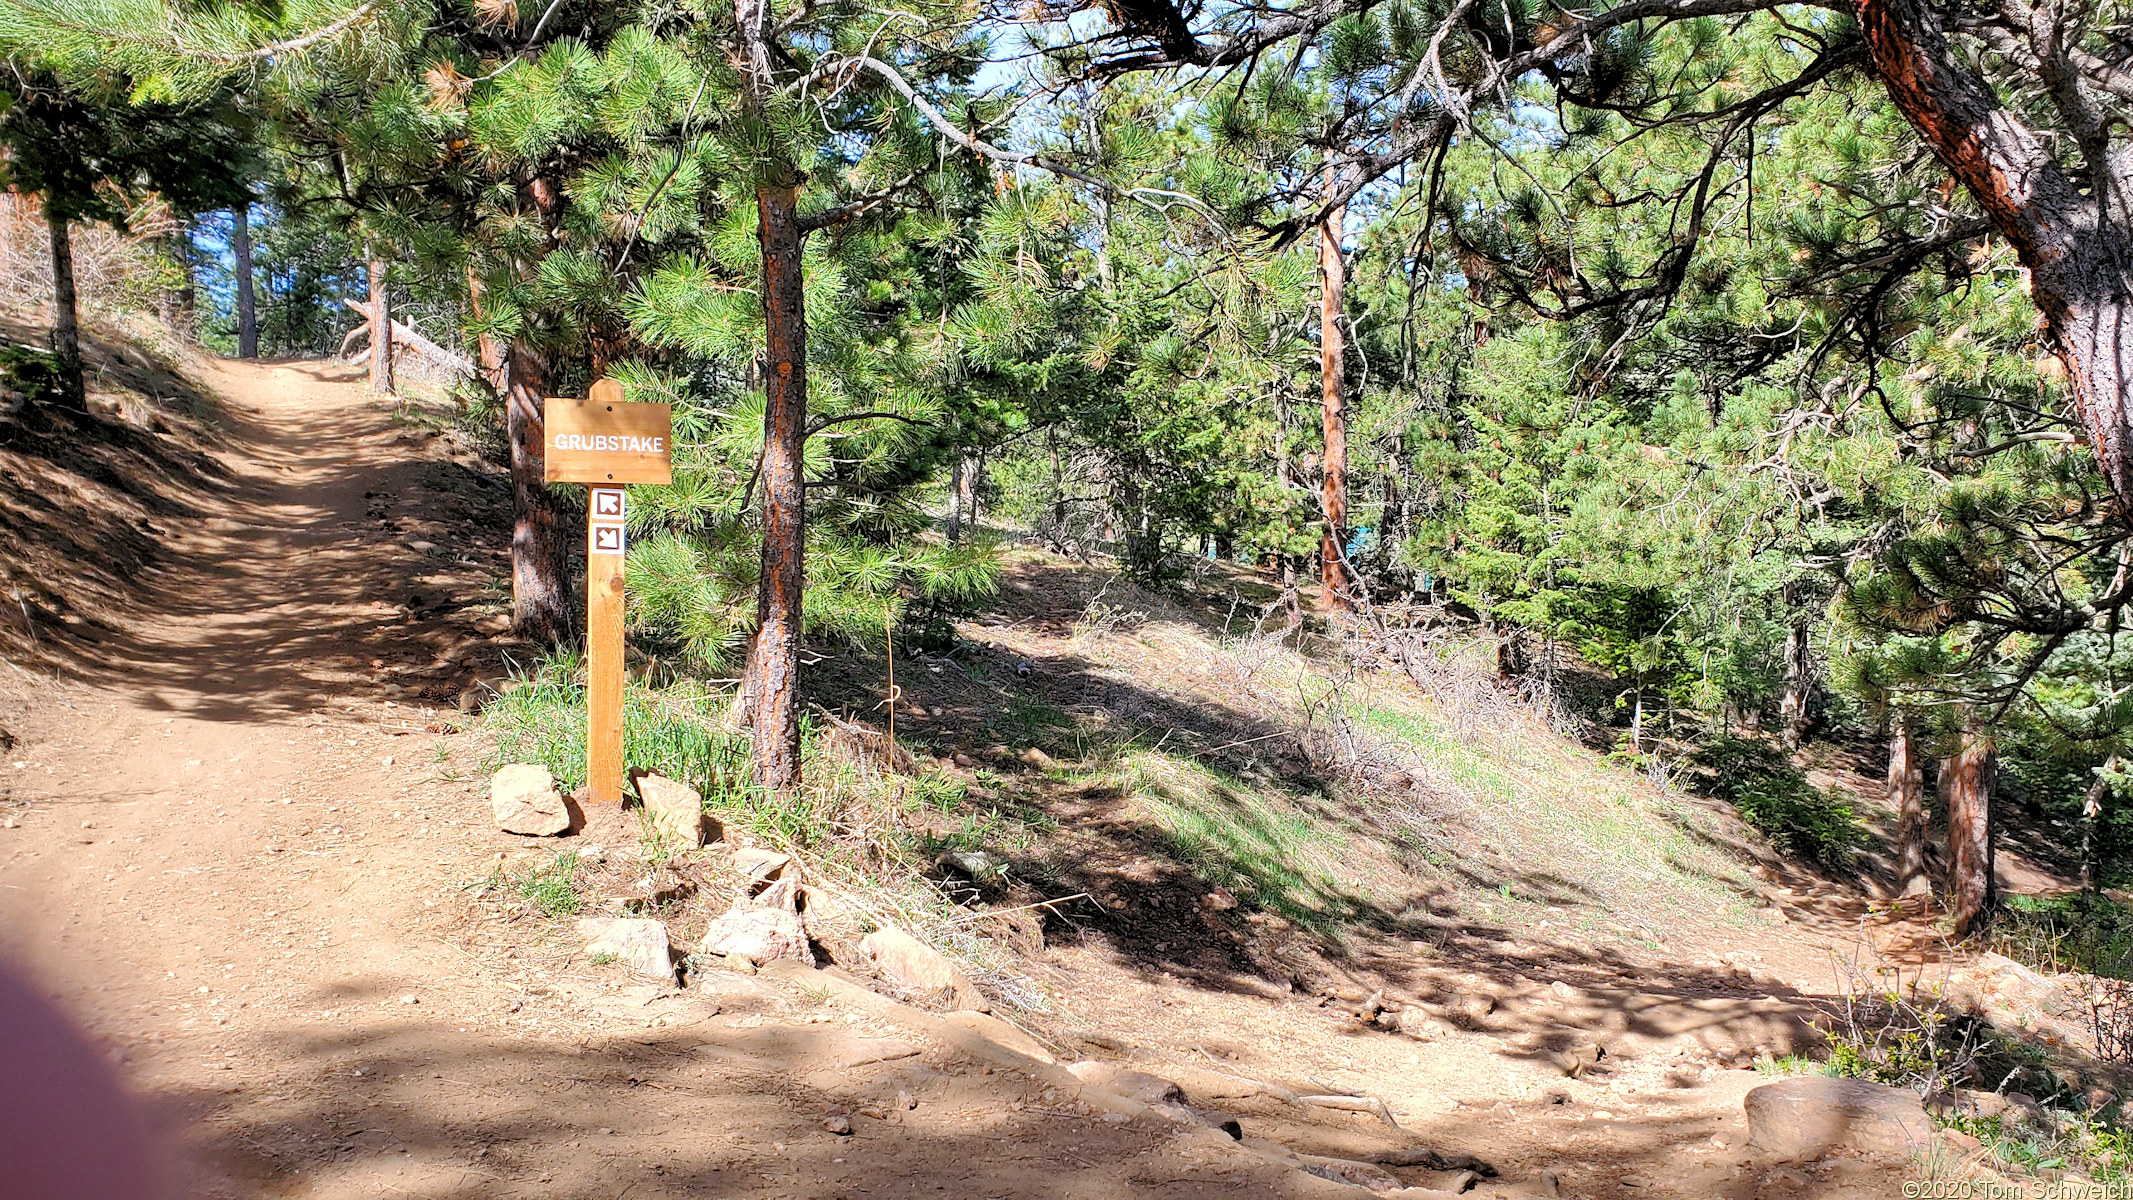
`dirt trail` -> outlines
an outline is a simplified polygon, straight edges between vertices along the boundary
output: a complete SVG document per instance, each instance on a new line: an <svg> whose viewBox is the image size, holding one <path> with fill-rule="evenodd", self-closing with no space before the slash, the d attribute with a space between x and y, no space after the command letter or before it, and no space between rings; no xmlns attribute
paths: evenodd
<svg viewBox="0 0 2133 1200"><path fill-rule="evenodd" d="M479 583L481 545L406 544L379 499L428 490L430 528L473 536L451 518L455 466L348 381L314 367L228 364L218 369L232 487L201 519L173 524L163 565L139 580L139 610L93 631L83 679L47 680L20 669L0 672L0 720L19 740L0 765L0 794L15 826L0 831L0 950L74 1014L130 1076L167 1142L177 1188L189 1196L963 1196L1280 1195L1280 1172L1212 1160L1167 1129L1052 1112L1041 1087L902 1035L884 1020L764 984L708 1001L568 968L568 947L483 939L463 889L526 845L489 828L472 744L389 692L451 691L466 643L440 599ZM826 1132L823 1116L891 1102L902 1090L918 1103L883 1120L855 1114L856 1136Z"/></svg>
<svg viewBox="0 0 2133 1200"><path fill-rule="evenodd" d="M1312 1178L1160 1119L1105 1119L1043 1080L974 1059L871 1007L761 979L729 978L713 996L637 985L582 960L566 930L500 923L469 889L498 866L553 852L493 830L479 772L484 747L435 713L495 662L477 602L502 561L501 490L341 376L315 364L218 366L229 485L195 519L170 522L162 565L137 580L136 610L80 632L59 679L0 669L0 723L19 740L1 762L0 950L74 1014L132 1079L166 1142L177 1191L201 1197L1232 1197L1369 1194ZM1094 950L1061 949L1048 967L1078 1024L1127 1034L1119 1054L1289 1078L1322 1077L1388 1098L1408 1133L1353 1114L1304 1114L1256 1099L1235 1103L1249 1132L1320 1153L1359 1154L1422 1140L1504 1164L1506 1186L1550 1172L1571 1196L1882 1196L1899 1176L1861 1164L1787 1174L1743 1150L1738 1098L1760 1078L1723 1061L1799 1016L1801 994L1772 1002L1747 971L1636 968L1578 976L1536 946L1489 1028L1422 1044L1368 1031L1308 998L1239 994L1124 970ZM1571 1081L1555 1065L1566 1029L1607 1030L1615 1059ZM1813 939L1774 936L1757 944L1788 981L1818 952ZM1439 1185L1443 1176L1404 1170L1402 1182ZM840 1115L857 1131L840 1137L823 1124ZM1456 990L1453 970L1417 968Z"/></svg>

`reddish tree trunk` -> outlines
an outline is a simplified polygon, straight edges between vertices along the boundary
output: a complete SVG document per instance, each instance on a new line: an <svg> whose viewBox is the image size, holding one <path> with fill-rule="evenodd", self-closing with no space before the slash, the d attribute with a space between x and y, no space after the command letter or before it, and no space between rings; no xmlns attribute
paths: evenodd
<svg viewBox="0 0 2133 1200"><path fill-rule="evenodd" d="M788 796L800 783L799 677L805 554L803 453L807 419L806 328L797 183L757 189L766 327L765 382L765 435L762 461L763 537L758 597L758 622L750 659L753 751L759 783L775 796Z"/></svg>
<svg viewBox="0 0 2133 1200"><path fill-rule="evenodd" d="M1319 261L1321 292L1322 419L1324 447L1322 494L1323 522L1321 549L1321 568L1327 605L1338 612L1352 609L1352 581L1343 554L1347 508L1347 430L1344 388L1344 342L1341 322L1344 309L1345 265L1342 250L1345 208L1337 206L1329 211L1319 230ZM1330 168L1327 177L1329 192L1335 182Z"/></svg>
<svg viewBox="0 0 2133 1200"><path fill-rule="evenodd" d="M1941 773L1941 789L1948 813L1949 874L1944 897L1958 936L1970 936L1990 921L1995 901L1991 799L1996 780L1996 744L1990 735L1978 730L1965 730L1958 753L1944 762Z"/></svg>
<svg viewBox="0 0 2133 1200"><path fill-rule="evenodd" d="M373 258L367 264L370 307L369 315L371 352L369 377L372 391L390 396L396 392L393 365L392 319L386 279L386 265L381 259ZM545 384L545 363L540 373Z"/></svg>
<svg viewBox="0 0 2133 1200"><path fill-rule="evenodd" d="M477 338L479 367L485 380L498 396L504 394L508 387L503 349L493 335L483 331ZM466 272L470 309L477 320L485 320L485 286L473 265L469 262Z"/></svg>
<svg viewBox="0 0 2133 1200"><path fill-rule="evenodd" d="M568 589L568 553L560 507L544 481L545 438L543 408L548 381L547 363L539 351L527 343L514 342L507 357L506 417L514 507L514 525L511 551L515 633L538 645L560 643L572 637L572 610Z"/></svg>
<svg viewBox="0 0 2133 1200"><path fill-rule="evenodd" d="M2129 386L2133 386L2133 187L2120 150L2112 150L2111 113L2082 111L2092 104L2070 78L2060 78L2064 57L2043 64L2040 73L2073 127L2074 142L2096 186L2084 188L2060 166L2050 145L1999 103L1992 90L1951 51L1942 22L1942 7L1929 0L1858 0L1858 19L1871 59L1893 102L1976 201L2031 274L2031 293L2063 362L2105 478L2122 503L2133 502L2133 429L2128 429ZM2059 6L2037 5L2035 19L2073 21ZM2048 30L2040 46L2075 36Z"/></svg>
<svg viewBox="0 0 2133 1200"><path fill-rule="evenodd" d="M1895 894L1900 897L1923 891L1927 888L1925 865L1926 829L1923 765L1919 758L1915 734L1908 720L1898 716L1892 728L1887 775L1887 794L1897 813L1897 874Z"/></svg>

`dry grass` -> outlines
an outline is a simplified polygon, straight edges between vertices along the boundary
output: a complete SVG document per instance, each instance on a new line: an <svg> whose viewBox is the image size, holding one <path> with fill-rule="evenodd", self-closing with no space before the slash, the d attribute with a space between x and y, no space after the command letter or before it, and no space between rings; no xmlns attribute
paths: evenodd
<svg viewBox="0 0 2133 1200"><path fill-rule="evenodd" d="M73 263L78 292L82 305L120 310L152 307L157 294L176 282L176 267L159 251L159 243L183 227L159 200L138 204L129 214L125 233L101 223L82 223L72 229ZM37 201L10 193L0 193L0 294L14 307L48 307L53 288L49 229Z"/></svg>

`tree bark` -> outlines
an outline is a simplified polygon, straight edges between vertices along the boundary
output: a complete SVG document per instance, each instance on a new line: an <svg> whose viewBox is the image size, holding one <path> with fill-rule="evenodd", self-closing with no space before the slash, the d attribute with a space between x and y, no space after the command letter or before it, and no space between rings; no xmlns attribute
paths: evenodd
<svg viewBox="0 0 2133 1200"><path fill-rule="evenodd" d="M1898 715L1892 725L1887 776L1887 794L1897 813L1896 849L1897 861L1896 896L1904 897L1928 891L1925 863L1926 835L1923 764L1919 757L1915 733L1909 720Z"/></svg>
<svg viewBox="0 0 2133 1200"><path fill-rule="evenodd" d="M512 550L513 628L518 635L539 646L561 643L572 638L572 612L568 584L568 549L561 507L544 482L545 437L543 408L548 382L547 360L536 348L522 341L513 343L506 357L507 374L506 417L514 511Z"/></svg>
<svg viewBox="0 0 2133 1200"><path fill-rule="evenodd" d="M1804 742L1809 725L1809 702L1813 685L1810 639L1811 627L1803 620L1795 620L1788 631L1784 652L1783 679L1780 707L1782 742L1787 749L1797 750Z"/></svg>
<svg viewBox="0 0 2133 1200"><path fill-rule="evenodd" d="M758 621L750 662L753 709L753 749L759 783L774 796L788 797L801 782L799 680L805 548L803 454L807 418L806 323L802 269L802 236L797 209L799 188L797 182L758 189L759 235L763 259L763 300L766 319L763 537L758 595Z"/></svg>
<svg viewBox="0 0 2133 1200"><path fill-rule="evenodd" d="M1944 762L1941 773L1941 787L1948 814L1949 876L1944 893L1957 936L1966 937L1981 930L1990 921L1996 900L1991 802L1997 773L1996 744L1990 734L1974 728L1964 730L1958 752Z"/></svg>
<svg viewBox="0 0 2133 1200"><path fill-rule="evenodd" d="M980 519L978 493L983 470L983 454L980 452L963 456L959 472L959 507L967 533L974 536Z"/></svg>
<svg viewBox="0 0 2133 1200"><path fill-rule="evenodd" d="M966 459L959 453L951 468L949 506L945 534L948 545L960 544L964 490L963 481Z"/></svg>
<svg viewBox="0 0 2133 1200"><path fill-rule="evenodd" d="M2082 862L2081 881L2083 891L2093 893L2099 888L2096 848L2096 831L2103 813L2103 804L2111 789L2107 776L2117 773L2119 758L2114 753L2106 762L2100 774L2085 793L2081 817L2081 854Z"/></svg>
<svg viewBox="0 0 2133 1200"><path fill-rule="evenodd" d="M477 336L479 370L483 378L497 395L502 395L508 387L508 379L505 372L505 356L501 346L492 334L484 332ZM470 261L465 270L470 310L478 322L486 320L485 299L485 284Z"/></svg>
<svg viewBox="0 0 2133 1200"><path fill-rule="evenodd" d="M84 371L80 345L78 304L69 223L61 211L55 209L48 199L44 207L49 230L54 287L54 307L52 345L57 361L61 402L78 409L86 407Z"/></svg>
<svg viewBox="0 0 2133 1200"><path fill-rule="evenodd" d="M258 356L258 328L248 204L240 204L233 211L232 242L238 326L238 358L253 359Z"/></svg>
<svg viewBox="0 0 2133 1200"><path fill-rule="evenodd" d="M2070 36L2065 30L2045 30L2046 61L2038 67L2049 97L2067 120L2091 187L2068 177L2047 142L2003 107L1987 84L1957 58L1947 40L1940 7L1929 0L1858 0L1858 22L1871 59L1893 102L1975 200L2030 273L2031 296L2044 316L2047 334L2067 368L2068 380L2105 478L2122 504L2133 503L2133 428L2129 428L2129 387L2133 387L2133 176L2112 146L2111 116L2096 108L2058 50ZM2037 5L2035 19L2073 21L2056 6Z"/></svg>
<svg viewBox="0 0 2133 1200"><path fill-rule="evenodd" d="M370 338L371 352L369 373L371 390L383 395L395 395L394 361L391 310L385 262L373 256L367 263L370 312ZM543 360L539 371L543 387L546 381L546 364ZM536 399L536 422L538 426L538 399ZM536 450L536 460L541 459L541 452Z"/></svg>
<svg viewBox="0 0 2133 1200"><path fill-rule="evenodd" d="M1353 583L1343 556L1347 508L1347 430L1344 381L1344 345L1342 325L1346 277L1342 247L1345 209L1337 205L1328 212L1319 229L1319 266L1321 289L1321 345L1323 457L1321 570L1326 602L1335 611L1351 611ZM1332 192L1336 182L1330 167L1327 173L1327 189Z"/></svg>

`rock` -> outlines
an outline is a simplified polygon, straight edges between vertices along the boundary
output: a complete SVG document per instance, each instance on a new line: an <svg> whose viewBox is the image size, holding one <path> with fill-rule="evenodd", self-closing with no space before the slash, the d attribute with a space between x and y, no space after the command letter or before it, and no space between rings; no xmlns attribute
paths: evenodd
<svg viewBox="0 0 2133 1200"><path fill-rule="evenodd" d="M1458 1011L1463 1019L1466 1029L1480 1029L1484 1020L1494 1011L1496 1004L1493 997L1483 994L1463 996L1459 1002Z"/></svg>
<svg viewBox="0 0 2133 1200"><path fill-rule="evenodd" d="M1351 1160L1298 1153L1298 1158L1304 1171L1320 1178L1364 1188L1374 1192L1397 1192L1405 1189L1404 1183L1385 1169L1374 1164Z"/></svg>
<svg viewBox="0 0 2133 1200"><path fill-rule="evenodd" d="M656 920L639 918L582 919L578 926L580 936L589 939L584 949L591 956L608 955L637 973L671 982L675 974L667 932L663 924Z"/></svg>
<svg viewBox="0 0 2133 1200"><path fill-rule="evenodd" d="M513 763L500 768L491 779L491 798L497 825L505 832L530 836L555 836L568 831L573 824L569 809L550 772L544 765Z"/></svg>
<svg viewBox="0 0 2133 1200"><path fill-rule="evenodd" d="M1068 1072L1085 1083L1106 1088L1147 1105L1186 1103L1186 1093L1176 1082L1145 1072L1124 1068L1116 1064L1094 1060L1086 1060L1067 1065Z"/></svg>
<svg viewBox="0 0 2133 1200"><path fill-rule="evenodd" d="M698 848L707 843L711 819L704 813L700 793L684 784L650 772L636 777L637 792L644 805L645 818L656 836L669 846L678 846L685 850Z"/></svg>
<svg viewBox="0 0 2133 1200"><path fill-rule="evenodd" d="M905 991L950 1000L959 1008L980 1012L989 1011L989 1005L972 982L943 955L903 930L890 926L866 935L861 944L883 975Z"/></svg>
<svg viewBox="0 0 2133 1200"><path fill-rule="evenodd" d="M2014 1119L2013 1123L2042 1131L2052 1130L2056 1125L2056 1121L2040 1102L2026 1094L2009 1092L2003 1095L2007 1108Z"/></svg>
<svg viewBox="0 0 2133 1200"><path fill-rule="evenodd" d="M938 855L935 860L935 866L957 871L974 880L980 880L1005 874L1006 862L998 856L983 851L961 850L950 850Z"/></svg>
<svg viewBox="0 0 2133 1200"><path fill-rule="evenodd" d="M1604 1049L1596 1045L1587 1044L1554 1053L1551 1057L1556 1066L1568 1077L1575 1079L1595 1065L1606 1055Z"/></svg>
<svg viewBox="0 0 2133 1200"><path fill-rule="evenodd" d="M825 1118L822 1122L822 1127L827 1131L838 1136L850 1136L853 1132L853 1127L849 1117L837 1115Z"/></svg>
<svg viewBox="0 0 2133 1200"><path fill-rule="evenodd" d="M816 961L803 923L797 911L796 884L790 878L782 878L758 897L743 896L726 912L711 923L699 945L703 953L728 959L738 956L756 964L790 958L812 967Z"/></svg>
<svg viewBox="0 0 2133 1200"><path fill-rule="evenodd" d="M2074 1046L2093 1051L2093 1039L2084 1009L2061 983L1995 952L1986 952L1969 966L1951 972L1944 994L1947 1001L1956 1007L1979 1014L2003 1034L2060 1046Z"/></svg>
<svg viewBox="0 0 2133 1200"><path fill-rule="evenodd" d="M1401 1014L1388 1009L1377 1013L1372 1023L1378 1028L1388 1031L1398 1031Z"/></svg>
<svg viewBox="0 0 2133 1200"><path fill-rule="evenodd" d="M1048 1064L1056 1062L1055 1057L1041 1042L1017 1027L996 1017L974 1011L965 1010L945 1014L944 1020L970 1030L1007 1049Z"/></svg>
<svg viewBox="0 0 2133 1200"><path fill-rule="evenodd" d="M1908 1154L1929 1144L1932 1128L1920 1098L1912 1092L1849 1078L1802 1076L1753 1088L1743 1100L1752 1145L1783 1158L1809 1158L1832 1149L1846 1148Z"/></svg>
<svg viewBox="0 0 2133 1200"><path fill-rule="evenodd" d="M732 861L735 868L752 881L767 881L780 878L791 862L790 856L782 853L749 847L734 850Z"/></svg>
<svg viewBox="0 0 2133 1200"><path fill-rule="evenodd" d="M1410 1005L1396 1014L1395 1021L1398 1032L1418 1040L1429 1041L1448 1036L1456 1031L1450 1024L1417 1005Z"/></svg>

